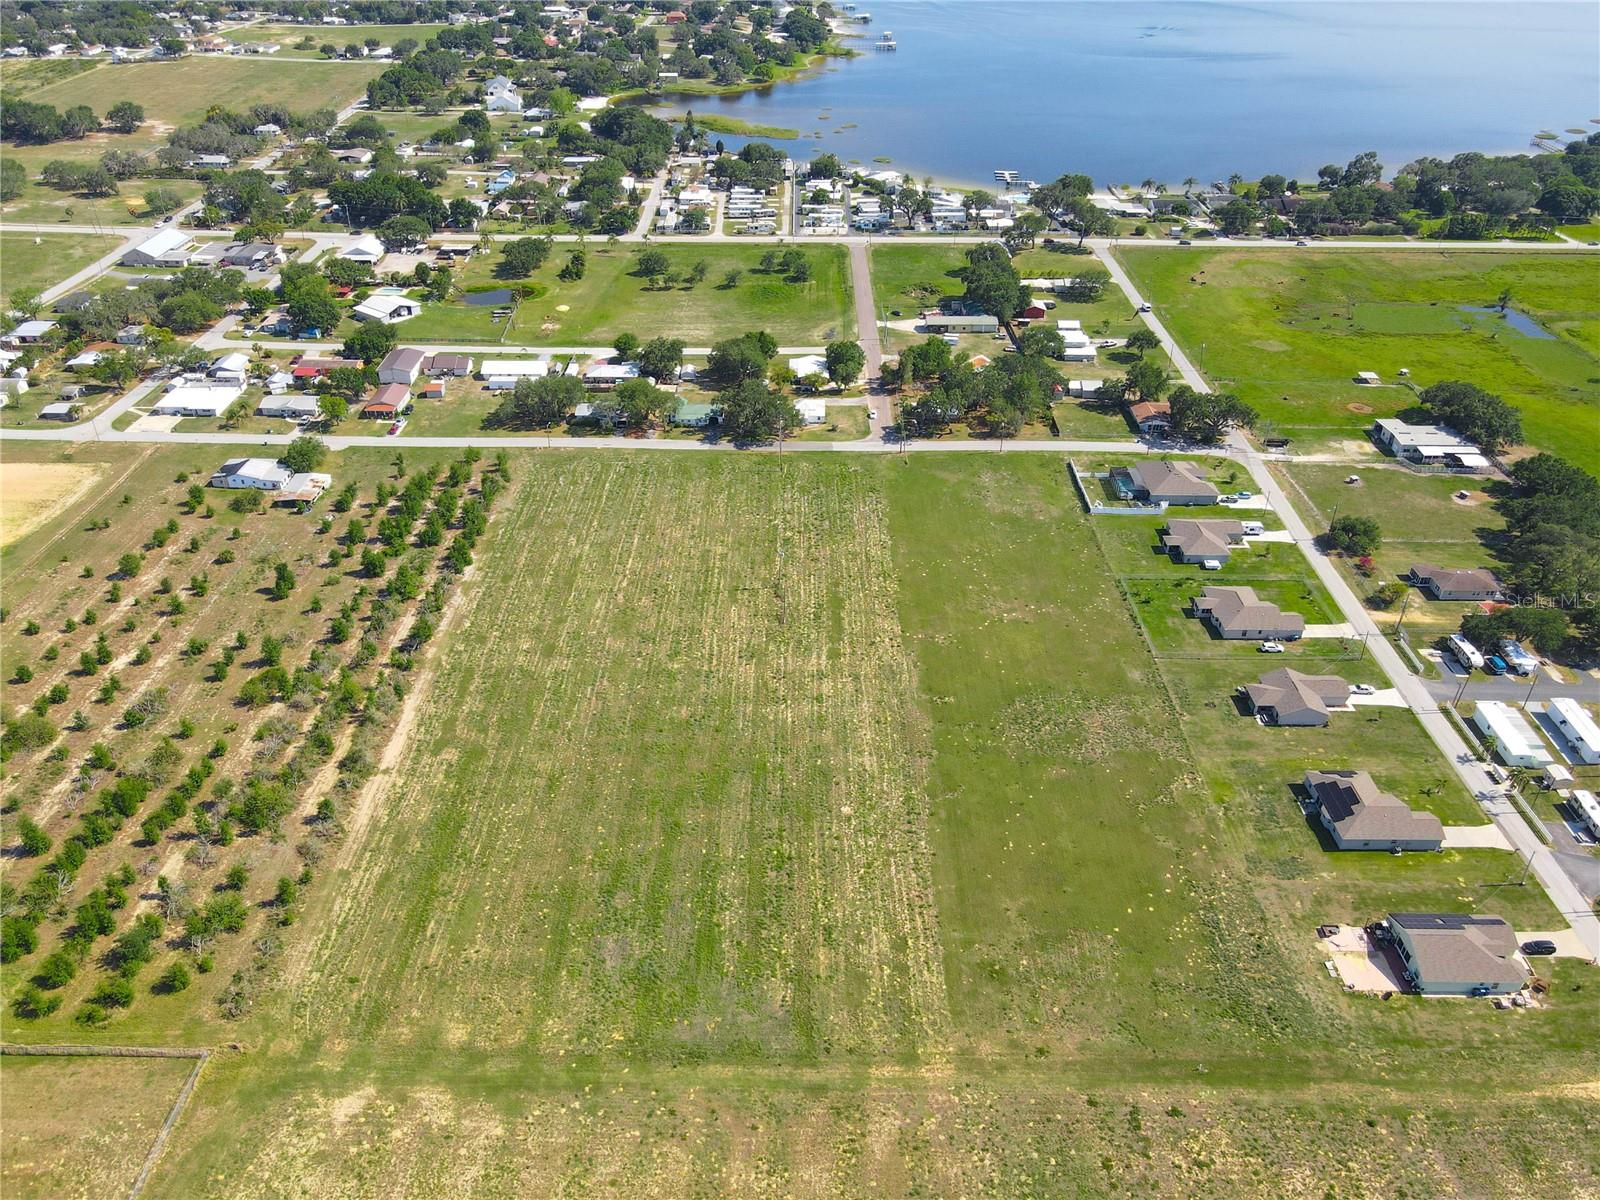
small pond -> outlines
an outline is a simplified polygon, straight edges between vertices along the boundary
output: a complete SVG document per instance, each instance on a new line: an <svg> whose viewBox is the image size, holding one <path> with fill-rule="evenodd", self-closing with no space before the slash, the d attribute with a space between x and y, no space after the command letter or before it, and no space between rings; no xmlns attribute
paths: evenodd
<svg viewBox="0 0 1600 1200"><path fill-rule="evenodd" d="M1458 307L1459 311L1476 314L1484 314L1502 318L1515 330L1527 337L1555 340L1556 335L1545 329L1526 314L1509 307L1502 313L1498 306L1485 307L1463 305Z"/></svg>
<svg viewBox="0 0 1600 1200"><path fill-rule="evenodd" d="M494 290L469 292L463 293L464 303L470 306L490 306L499 307L508 305L513 301L514 295L512 289L492 289Z"/></svg>

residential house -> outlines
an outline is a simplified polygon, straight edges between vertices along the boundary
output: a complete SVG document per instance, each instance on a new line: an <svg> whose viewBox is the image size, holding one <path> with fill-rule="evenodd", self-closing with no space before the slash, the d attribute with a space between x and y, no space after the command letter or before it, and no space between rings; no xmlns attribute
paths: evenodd
<svg viewBox="0 0 1600 1200"><path fill-rule="evenodd" d="M1260 639L1279 640L1297 640L1304 635L1305 619L1301 614L1283 612L1277 605L1259 598L1251 587L1213 586L1205 588L1192 602L1192 611L1220 638L1226 640Z"/></svg>
<svg viewBox="0 0 1600 1200"><path fill-rule="evenodd" d="M309 395L268 395L261 400L255 411L258 416L299 421L320 418L320 408L317 398Z"/></svg>
<svg viewBox="0 0 1600 1200"><path fill-rule="evenodd" d="M241 386L245 383L248 376L250 360L246 353L237 351L221 355L211 363L207 371L208 377L221 383Z"/></svg>
<svg viewBox="0 0 1600 1200"><path fill-rule="evenodd" d="M1140 461L1126 468L1118 468L1112 472L1112 484L1125 496L1151 503L1163 503L1175 505L1208 505L1217 503L1219 490L1209 482L1194 463L1185 460L1155 461Z"/></svg>
<svg viewBox="0 0 1600 1200"><path fill-rule="evenodd" d="M90 369L98 365L104 357L100 351L91 349L82 351L64 364L67 369L77 371Z"/></svg>
<svg viewBox="0 0 1600 1200"><path fill-rule="evenodd" d="M197 417L218 418L243 394L243 387L238 385L215 386L180 384L165 393L151 408L151 414L159 416Z"/></svg>
<svg viewBox="0 0 1600 1200"><path fill-rule="evenodd" d="M261 123L254 127L253 132L255 136L262 137L275 137L281 135L282 131L281 127L274 123Z"/></svg>
<svg viewBox="0 0 1600 1200"><path fill-rule="evenodd" d="M1153 437L1168 437L1171 432L1171 405L1167 400L1148 401L1142 400L1128 405L1128 416L1141 434Z"/></svg>
<svg viewBox="0 0 1600 1200"><path fill-rule="evenodd" d="M1291 668L1281 668L1267 673L1256 683L1244 686L1242 694L1250 712L1262 718L1265 724L1288 727L1325 727L1329 722L1331 709L1348 705L1349 685L1343 678L1329 675L1307 675Z"/></svg>
<svg viewBox="0 0 1600 1200"><path fill-rule="evenodd" d="M801 423L805 425L820 425L827 421L826 402L818 397L800 397L795 400L794 405L800 417Z"/></svg>
<svg viewBox="0 0 1600 1200"><path fill-rule="evenodd" d="M336 357L302 356L292 365L291 373L296 380L302 383L320 378L332 370L342 368L351 368L360 369L363 365L361 361Z"/></svg>
<svg viewBox="0 0 1600 1200"><path fill-rule="evenodd" d="M33 319L22 322L5 335L4 342L10 346L31 345L43 342L50 332L58 326L56 321L43 319Z"/></svg>
<svg viewBox="0 0 1600 1200"><path fill-rule="evenodd" d="M1408 577L1410 582L1427 593L1433 600L1450 601L1486 601L1499 599L1503 591L1495 575L1486 569L1460 569L1442 568L1420 563L1411 565Z"/></svg>
<svg viewBox="0 0 1600 1200"><path fill-rule="evenodd" d="M283 262L285 258L285 252L281 246L275 244L258 242L230 245L223 252L220 259L223 266L254 270L268 269Z"/></svg>
<svg viewBox="0 0 1600 1200"><path fill-rule="evenodd" d="M1511 925L1495 915L1450 913L1390 913L1385 925L1415 990L1422 995L1483 995L1516 993L1525 985L1529 972L1518 956L1518 940Z"/></svg>
<svg viewBox="0 0 1600 1200"><path fill-rule="evenodd" d="M921 319L924 327L929 333L982 334L991 334L999 331L999 322L994 316L985 314L959 314L929 313Z"/></svg>
<svg viewBox="0 0 1600 1200"><path fill-rule="evenodd" d="M504 75L498 75L486 82L484 106L487 112L505 112L522 113L524 108L521 96L512 81Z"/></svg>
<svg viewBox="0 0 1600 1200"><path fill-rule="evenodd" d="M406 385L398 383L389 383L379 387L372 396L359 410L359 416L364 419L392 419L409 409L411 402L409 390Z"/></svg>
<svg viewBox="0 0 1600 1200"><path fill-rule="evenodd" d="M1441 849L1443 841L1443 825L1434 814L1415 810L1394 796L1380 790L1367 772L1356 770L1308 770L1303 784L1316 808L1317 817L1340 850L1420 851Z"/></svg>
<svg viewBox="0 0 1600 1200"><path fill-rule="evenodd" d="M808 354L789 359L787 364L797 380L801 380L812 374L827 376L827 364L825 356L820 354Z"/></svg>
<svg viewBox="0 0 1600 1200"><path fill-rule="evenodd" d="M427 356L423 363L423 373L433 378L448 377L465 377L472 373L472 359L466 355L451 353L436 353Z"/></svg>
<svg viewBox="0 0 1600 1200"><path fill-rule="evenodd" d="M76 402L68 401L57 401L43 406L38 413L39 419L69 422L77 420L82 406Z"/></svg>
<svg viewBox="0 0 1600 1200"><path fill-rule="evenodd" d="M1226 562L1234 548L1245 545L1244 525L1239 521L1224 519L1208 520L1174 519L1169 522L1160 540L1165 551L1178 563L1195 564L1211 561L1219 563Z"/></svg>
<svg viewBox="0 0 1600 1200"><path fill-rule="evenodd" d="M479 365L479 374L488 390L511 390L518 380L524 378L534 379L546 377L551 371L550 361L543 359L499 360L485 359Z"/></svg>
<svg viewBox="0 0 1600 1200"><path fill-rule="evenodd" d="M145 338L142 326L130 324L119 330L115 336L114 340L118 345L127 346L136 346L144 344Z"/></svg>
<svg viewBox="0 0 1600 1200"><path fill-rule="evenodd" d="M388 353L378 366L378 379L381 384L401 384L409 386L414 383L421 373L425 357L424 352L413 347L397 347Z"/></svg>
<svg viewBox="0 0 1600 1200"><path fill-rule="evenodd" d="M1538 768L1551 764L1554 759L1523 713L1503 702L1483 700L1476 702L1472 719L1487 744L1492 746L1495 754L1508 766Z"/></svg>
<svg viewBox="0 0 1600 1200"><path fill-rule="evenodd" d="M1567 740L1575 758L1587 765L1600 764L1600 727L1578 700L1567 697L1553 699L1548 705L1546 715Z"/></svg>
<svg viewBox="0 0 1600 1200"><path fill-rule="evenodd" d="M416 316L421 312L422 303L403 294L376 293L352 309L352 316L361 321L374 321L386 324L396 324Z"/></svg>
<svg viewBox="0 0 1600 1200"><path fill-rule="evenodd" d="M187 164L190 168L200 170L227 170L233 162L229 156L216 154L202 154L191 158Z"/></svg>
<svg viewBox="0 0 1600 1200"><path fill-rule="evenodd" d="M640 378L639 364L632 362L623 363L594 363L583 372L584 387L595 390L611 390L624 380Z"/></svg>
<svg viewBox="0 0 1600 1200"><path fill-rule="evenodd" d="M674 424L681 426L702 428L717 422L718 411L715 406L705 403L695 403L680 401L676 407L672 419Z"/></svg>
<svg viewBox="0 0 1600 1200"><path fill-rule="evenodd" d="M265 491L277 491L291 478L292 473L275 459L261 458L239 458L226 461L210 478L210 486L231 489L252 488Z"/></svg>

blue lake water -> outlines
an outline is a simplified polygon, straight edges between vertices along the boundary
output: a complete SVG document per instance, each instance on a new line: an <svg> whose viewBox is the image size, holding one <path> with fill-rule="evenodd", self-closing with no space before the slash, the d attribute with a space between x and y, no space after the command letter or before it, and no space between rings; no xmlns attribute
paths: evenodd
<svg viewBox="0 0 1600 1200"><path fill-rule="evenodd" d="M834 62L811 77L734 97L695 97L690 107L803 131L803 139L780 143L801 159L826 150L865 165L883 155L897 168L946 180L988 183L998 167L1043 180L1069 170L1087 173L1099 183L1220 179L1235 171L1253 179L1268 171L1308 179L1322 165L1375 149L1389 171L1422 155L1525 151L1537 131L1600 127L1600 3L1346 2L1241 3L1051 0L860 0L874 21L863 29L862 58ZM896 34L897 53L873 53L870 43L885 29Z"/></svg>
<svg viewBox="0 0 1600 1200"><path fill-rule="evenodd" d="M1458 306L1459 311L1490 316L1504 320L1508 326L1525 336L1533 338L1555 340L1556 335L1543 327L1529 316L1514 308L1508 308L1503 312L1497 307L1471 306Z"/></svg>

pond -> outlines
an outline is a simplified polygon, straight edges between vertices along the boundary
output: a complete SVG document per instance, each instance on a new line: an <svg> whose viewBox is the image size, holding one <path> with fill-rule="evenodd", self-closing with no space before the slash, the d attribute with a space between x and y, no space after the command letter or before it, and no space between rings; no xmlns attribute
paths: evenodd
<svg viewBox="0 0 1600 1200"><path fill-rule="evenodd" d="M1526 314L1511 308L1505 309L1503 313L1497 305L1489 307L1461 305L1458 310L1469 313L1492 315L1503 319L1514 329L1527 337L1554 340L1556 335L1545 329Z"/></svg>
<svg viewBox="0 0 1600 1200"><path fill-rule="evenodd" d="M515 296L511 289L502 288L483 291L476 291L463 293L463 302L470 306L490 306L499 307L511 304Z"/></svg>

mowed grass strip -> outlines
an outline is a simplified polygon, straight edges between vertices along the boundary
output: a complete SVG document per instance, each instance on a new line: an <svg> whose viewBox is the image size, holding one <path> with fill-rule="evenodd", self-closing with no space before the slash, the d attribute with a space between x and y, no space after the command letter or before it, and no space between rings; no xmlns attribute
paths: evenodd
<svg viewBox="0 0 1600 1200"><path fill-rule="evenodd" d="M6 300L26 289L42 290L69 277L117 246L118 238L79 235L0 232L0 264L3 268L3 276L0 280L0 296Z"/></svg>
<svg viewBox="0 0 1600 1200"><path fill-rule="evenodd" d="M1117 255L1174 336L1217 387L1235 392L1259 410L1267 431L1303 441L1337 433L1356 442L1375 417L1392 416L1416 404L1414 391L1399 384L1402 367L1419 388L1444 380L1467 380L1519 406L1530 447L1558 452L1591 470L1600 470L1600 438L1578 436L1600 419L1600 254L1401 250L1319 251L1121 248ZM1527 337L1496 318L1485 320L1460 311L1459 306L1489 306L1509 287L1513 304L1556 337ZM1377 371L1386 386L1366 387L1353 383L1356 371Z"/></svg>
<svg viewBox="0 0 1600 1200"><path fill-rule="evenodd" d="M317 916L318 944L291 994L302 1029L343 1042L532 1050L550 1061L619 1056L654 1061L817 1059L836 1054L917 1055L942 1040L946 1014L930 885L921 768L926 735L913 703L915 680L897 626L885 504L873 465L802 456L752 460L717 456L581 455L526 460L515 509L472 587L476 597L418 719L415 743L339 888L336 907Z"/></svg>

